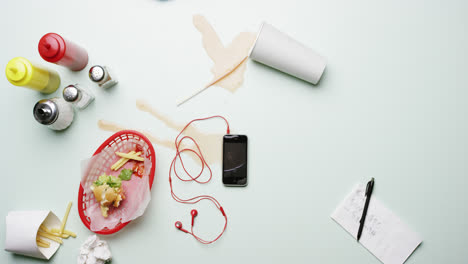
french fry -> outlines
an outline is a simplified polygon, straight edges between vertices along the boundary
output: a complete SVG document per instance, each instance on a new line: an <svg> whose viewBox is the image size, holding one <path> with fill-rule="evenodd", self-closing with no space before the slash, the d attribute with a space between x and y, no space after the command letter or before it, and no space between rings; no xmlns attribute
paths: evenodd
<svg viewBox="0 0 468 264"><path fill-rule="evenodd" d="M72 204L72 202L69 202L64 216L61 224L60 228L54 228L50 229L46 227L47 226L41 224L37 233L36 242L39 247L49 248L51 243L45 240L41 239L41 237L44 238L54 241L60 244L64 244L62 238L67 238L71 236L76 237L75 233L64 229L69 215Z"/></svg>
<svg viewBox="0 0 468 264"><path fill-rule="evenodd" d="M115 171L119 170L120 168L126 164L129 160L130 159L125 158L125 161L123 162L115 168ZM141 152L138 152L133 155L136 155L137 156L141 154Z"/></svg>
<svg viewBox="0 0 468 264"><path fill-rule="evenodd" d="M69 203L67 207L66 212L62 221L62 222L60 230L59 235L62 235L63 233L64 228L66 224L68 217L72 204L72 202L69 202Z"/></svg>
<svg viewBox="0 0 468 264"><path fill-rule="evenodd" d="M123 157L121 159L114 164L111 168L111 169L116 171L118 170L127 163L130 159L131 158L127 158ZM134 151L132 151L126 154L131 155L136 158L140 158L140 159L142 158L138 156L141 155L141 152L134 153L136 152ZM116 154L118 155L117 152ZM121 153L124 154L126 153Z"/></svg>
<svg viewBox="0 0 468 264"><path fill-rule="evenodd" d="M117 170L115 169L121 165L121 164L125 164L126 160L127 161L129 160L125 158L121 158L121 159L116 162L116 163L111 166L111 170Z"/></svg>
<svg viewBox="0 0 468 264"><path fill-rule="evenodd" d="M51 233L51 232L48 228L43 225L42 225L38 228L42 231L43 231L47 233Z"/></svg>
<svg viewBox="0 0 468 264"><path fill-rule="evenodd" d="M137 155L132 155L125 153L119 152L115 152L115 154L121 157L130 159L140 161L144 161L144 158L143 157L135 156Z"/></svg>
<svg viewBox="0 0 468 264"><path fill-rule="evenodd" d="M111 166L111 170L117 170L127 162L128 162L129 159L127 158L122 158L120 159L115 163ZM132 151L128 153L128 154L132 155L136 153L134 152L136 151ZM140 154L135 154L137 155L138 155Z"/></svg>
<svg viewBox="0 0 468 264"><path fill-rule="evenodd" d="M117 171L125 165L129 160L130 159L125 159L125 162L123 162L118 166L115 168L115 171ZM137 153L136 155L140 155L142 153L138 152Z"/></svg>
<svg viewBox="0 0 468 264"><path fill-rule="evenodd" d="M63 232L62 236L66 235L69 236L76 238L77 237L76 233L73 232L68 230L63 230ZM60 230L61 229L56 228L52 228L50 231L54 234L58 235L58 234Z"/></svg>
<svg viewBox="0 0 468 264"><path fill-rule="evenodd" d="M57 237L63 238L67 238L71 236L70 234L70 231L69 230L67 234L64 229L64 233L61 235L59 234L60 230L59 228L55 228L50 230L46 227L42 225L41 225L39 229L44 232ZM72 232L71 233L72 233L76 236L77 235Z"/></svg>
<svg viewBox="0 0 468 264"><path fill-rule="evenodd" d="M50 244L45 244L41 242L37 241L36 242L39 247L48 248L50 247Z"/></svg>
<svg viewBox="0 0 468 264"><path fill-rule="evenodd" d="M38 235L42 237L44 237L61 244L63 244L62 239L57 237L53 235L51 235L42 231L38 231Z"/></svg>
<svg viewBox="0 0 468 264"><path fill-rule="evenodd" d="M36 238L36 242L46 245L47 247L51 245L50 244L49 242L42 239L38 237Z"/></svg>

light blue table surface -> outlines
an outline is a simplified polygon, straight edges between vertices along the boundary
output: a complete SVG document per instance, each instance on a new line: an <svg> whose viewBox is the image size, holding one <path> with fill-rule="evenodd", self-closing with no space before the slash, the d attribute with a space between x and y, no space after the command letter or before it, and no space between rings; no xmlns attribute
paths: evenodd
<svg viewBox="0 0 468 264"><path fill-rule="evenodd" d="M80 177L80 161L90 156L111 133L99 130L96 122L102 118L131 128L148 130L160 138L171 140L178 134L153 117L136 109L135 100L141 97L175 121L184 123L194 118L217 114L227 116L234 132L249 136L249 186L245 188L226 188L221 184L221 167L214 164L214 179L206 186L176 183L176 191L185 197L203 193L212 194L222 203L229 217L228 230L216 244L205 246L173 227L177 219L189 226L191 206L177 203L171 198L167 176L174 150L156 145L157 161L156 175L151 202L145 214L115 235L104 237L109 243L116 263L380 263L377 259L358 243L330 218L330 214L356 183L365 183L371 176L376 178L375 195L416 232L420 234L424 241L406 263L468 263L468 138L467 105L468 47L468 1L382 1L360 0L356 1L196 0L122 0L46 1L3 1L0 5L0 22L2 29L0 61L3 68L12 57L23 56L59 71L64 85L78 82L92 89L97 100L85 110L78 112L72 126L64 132L54 132L36 123L32 115L32 107L38 99L60 95L61 89L50 96L11 85L3 75L0 79L2 98L0 105L2 178L0 197L0 249L5 245L5 217L10 210L52 210L61 218L69 200L74 202L67 226L78 234L77 239L67 239L49 263L75 263L81 243L91 234L79 220L76 203ZM329 63L320 84L314 86L249 60L244 85L234 94L215 86L181 107L175 107L175 101L208 82L212 64L202 47L199 33L192 24L192 14L204 14L219 33L224 43L229 43L237 33L247 30L255 32L262 21L267 21L327 57ZM46 32L56 32L84 46L91 56L87 69L76 73L42 61L37 51L37 42ZM195 206L199 212L196 227L201 236L214 237L223 223L218 211L206 202ZM115 88L104 91L88 80L87 70L93 64L103 64L112 68L120 82ZM41 263L46 262L13 254L1 250L0 263ZM200 125L206 132L223 132L224 124L215 121Z"/></svg>

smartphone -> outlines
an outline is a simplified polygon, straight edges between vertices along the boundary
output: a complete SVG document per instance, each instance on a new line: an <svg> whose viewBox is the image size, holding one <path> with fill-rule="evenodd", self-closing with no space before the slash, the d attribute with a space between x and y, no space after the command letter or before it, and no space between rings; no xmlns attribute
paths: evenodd
<svg viewBox="0 0 468 264"><path fill-rule="evenodd" d="M247 186L247 136L243 135L225 135L223 138L223 184L227 186Z"/></svg>

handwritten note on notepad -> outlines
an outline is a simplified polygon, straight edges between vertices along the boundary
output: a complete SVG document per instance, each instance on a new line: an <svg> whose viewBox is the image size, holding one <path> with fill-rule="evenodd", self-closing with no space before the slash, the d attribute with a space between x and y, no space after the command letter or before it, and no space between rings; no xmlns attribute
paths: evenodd
<svg viewBox="0 0 468 264"><path fill-rule="evenodd" d="M381 261L386 264L400 264L405 262L406 260L422 241L418 234L414 232L393 213L378 200L373 195L371 198L365 222L362 235L359 241L365 247ZM339 224L354 237L356 237L365 201L365 186L357 185L353 190L336 209L330 217Z"/></svg>

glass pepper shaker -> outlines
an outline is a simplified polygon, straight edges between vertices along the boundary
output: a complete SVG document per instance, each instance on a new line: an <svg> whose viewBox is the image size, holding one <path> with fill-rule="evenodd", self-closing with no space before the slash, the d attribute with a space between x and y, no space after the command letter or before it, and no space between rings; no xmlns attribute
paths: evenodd
<svg viewBox="0 0 468 264"><path fill-rule="evenodd" d="M63 99L56 97L58 98L44 99L37 102L33 109L33 113L36 120L41 124L45 125L51 129L56 130L62 130L68 127L72 122L74 117L74 113L73 108L70 104Z"/></svg>
<svg viewBox="0 0 468 264"><path fill-rule="evenodd" d="M73 85L70 85L64 88L62 93L63 95L64 100L70 103L80 110L86 108L95 98L93 94L89 91L77 84Z"/></svg>
<svg viewBox="0 0 468 264"><path fill-rule="evenodd" d="M118 82L110 73L106 66L94 65L96 66L91 67L89 71L89 76L92 81L98 83L99 86L107 89L117 84Z"/></svg>

